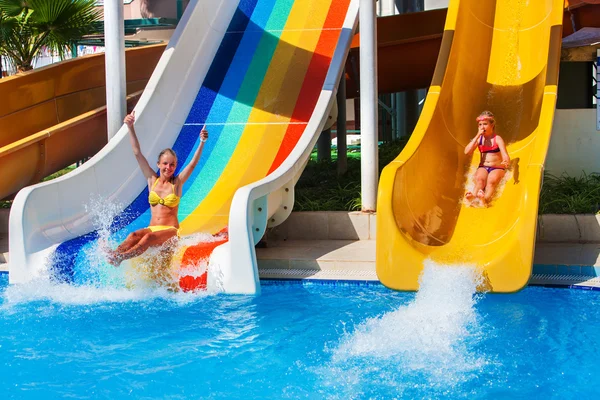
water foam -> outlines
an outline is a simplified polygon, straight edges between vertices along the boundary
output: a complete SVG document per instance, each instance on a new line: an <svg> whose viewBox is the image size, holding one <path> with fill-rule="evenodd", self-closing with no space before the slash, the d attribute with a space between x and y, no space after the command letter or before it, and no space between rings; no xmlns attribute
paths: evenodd
<svg viewBox="0 0 600 400"><path fill-rule="evenodd" d="M381 316L369 319L357 326L354 332L346 333L333 351L331 368L351 380L347 382L352 386L364 375L376 374L380 377L388 375L390 382L394 382L396 374L421 376L428 382L442 385L453 384L467 379L468 375L481 369L488 361L471 350L480 340L482 333L475 306L480 297L476 292L477 288L482 282L482 277L478 270L471 266L442 266L426 260L420 280L420 288L413 301Z"/></svg>
<svg viewBox="0 0 600 400"><path fill-rule="evenodd" d="M151 248L133 263L126 261L116 268L107 262L107 249L118 247L120 239L111 233L111 226L116 216L122 213L122 206L101 197L92 197L84 207L98 234L98 239L84 246L75 261L73 283L58 282L51 272L52 264L51 260L47 260L44 273L37 279L26 284L10 285L3 294L3 307L8 307L27 302L45 301L65 305L85 305L101 303L115 303L145 301L151 301L158 298L167 298L178 303L186 303L213 293L209 291L183 293L178 291L179 278L185 275L200 276L208 269L208 260L199 260L195 265L181 265L178 259L187 246L203 242L213 242L221 239L208 234L200 233L169 241L158 247ZM169 264L171 254L174 261Z"/></svg>
<svg viewBox="0 0 600 400"><path fill-rule="evenodd" d="M179 277L188 276L198 277L205 273L208 267L208 260L199 260L192 265L181 265L180 261L183 253L187 247L200 243L214 242L221 239L206 233L199 233L179 239L174 238L157 247L150 248L133 262L124 262L119 268L115 268L107 263L106 257L109 249L118 247L120 239L112 235L110 229L115 217L124 209L121 205L112 203L102 198L91 199L86 208L92 219L95 228L98 232L99 238L83 251L83 259L77 262L77 272L80 283L105 287L153 289L164 287L179 290Z"/></svg>

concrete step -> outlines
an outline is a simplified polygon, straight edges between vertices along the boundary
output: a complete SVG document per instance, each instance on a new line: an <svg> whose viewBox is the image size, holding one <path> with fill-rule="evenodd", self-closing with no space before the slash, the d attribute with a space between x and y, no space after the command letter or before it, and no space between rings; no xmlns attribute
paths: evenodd
<svg viewBox="0 0 600 400"><path fill-rule="evenodd" d="M369 240L289 240L287 241L268 241L268 248L256 248L259 268L264 269L284 269L317 270L346 269L375 270L375 241Z"/></svg>
<svg viewBox="0 0 600 400"><path fill-rule="evenodd" d="M378 281L375 269L375 241L369 240L289 240L285 241L268 241L268 248L257 248L257 258L259 270L260 279L288 279L323 280Z"/></svg>

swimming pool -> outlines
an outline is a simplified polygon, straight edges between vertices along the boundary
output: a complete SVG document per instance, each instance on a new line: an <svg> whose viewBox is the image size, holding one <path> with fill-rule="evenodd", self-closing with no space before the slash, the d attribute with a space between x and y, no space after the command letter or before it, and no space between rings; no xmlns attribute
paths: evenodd
<svg viewBox="0 0 600 400"><path fill-rule="evenodd" d="M392 292L380 285L311 284L264 282L261 296L171 294L160 290L129 290L41 283L24 287L8 286L8 275L0 275L0 385L5 398L127 398L334 398L513 398L567 398L600 395L596 374L600 366L599 348L600 292L532 287L512 295L474 295L465 289L444 287L416 294Z"/></svg>

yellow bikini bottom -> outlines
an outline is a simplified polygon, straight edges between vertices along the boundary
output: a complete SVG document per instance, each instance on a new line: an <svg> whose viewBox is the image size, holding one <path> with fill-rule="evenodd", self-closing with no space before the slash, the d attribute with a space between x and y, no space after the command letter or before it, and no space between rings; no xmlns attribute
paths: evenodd
<svg viewBox="0 0 600 400"><path fill-rule="evenodd" d="M158 225L154 226L149 226L146 228L150 229L151 232L156 232L171 229L175 229L177 237L180 237L179 230L179 229L173 226L161 226Z"/></svg>

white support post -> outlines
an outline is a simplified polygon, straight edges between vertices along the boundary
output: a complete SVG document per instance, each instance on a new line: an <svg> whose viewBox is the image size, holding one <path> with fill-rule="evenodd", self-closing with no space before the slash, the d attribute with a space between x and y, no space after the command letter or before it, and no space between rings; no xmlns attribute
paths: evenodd
<svg viewBox="0 0 600 400"><path fill-rule="evenodd" d="M125 62L124 16L123 4L123 0L104 0L105 56L106 95L107 107L107 123L108 141L116 134L123 124L123 120L126 114L126 85Z"/></svg>
<svg viewBox="0 0 600 400"><path fill-rule="evenodd" d="M597 97L596 97L597 119L597 131L600 131L600 49L598 49L597 52L596 76Z"/></svg>
<svg viewBox="0 0 600 400"><path fill-rule="evenodd" d="M378 108L377 85L377 23L375 9L375 0L360 0L360 14L359 18L360 40L360 99L361 143L361 183L362 211L367 212L375 211L376 207L378 183Z"/></svg>

